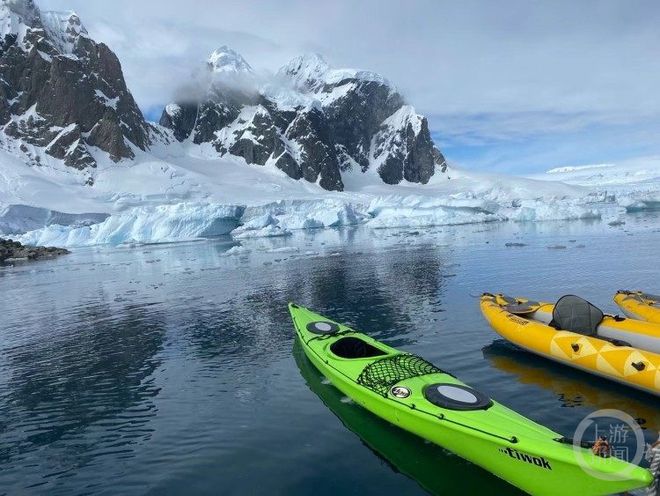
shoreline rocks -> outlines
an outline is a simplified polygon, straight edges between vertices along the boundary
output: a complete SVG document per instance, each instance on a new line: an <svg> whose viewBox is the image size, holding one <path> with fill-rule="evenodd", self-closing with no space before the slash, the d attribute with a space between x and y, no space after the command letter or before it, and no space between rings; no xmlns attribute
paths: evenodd
<svg viewBox="0 0 660 496"><path fill-rule="evenodd" d="M32 246L24 245L19 242L8 239L4 239L0 238L0 263L15 260L37 260L57 257L57 256L69 254L70 250L54 247Z"/></svg>

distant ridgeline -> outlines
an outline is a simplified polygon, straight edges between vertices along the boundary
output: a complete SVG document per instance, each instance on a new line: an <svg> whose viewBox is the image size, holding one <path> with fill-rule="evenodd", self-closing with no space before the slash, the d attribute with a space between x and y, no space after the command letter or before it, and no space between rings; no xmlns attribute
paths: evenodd
<svg viewBox="0 0 660 496"><path fill-rule="evenodd" d="M158 124L147 123L126 85L118 58L106 45L92 40L75 13L41 12L32 0L0 0L0 147L32 165L63 165L86 174L93 185L94 169L105 156L115 162L135 158L138 153L147 152L152 144L198 146L219 157L228 154L244 158L247 163L275 167L293 178L316 183L328 190L343 190L347 175L373 174L374 180L396 185L402 181L426 184L438 169L445 170L444 158L431 139L426 118L417 113L387 80L371 72L331 68L318 54L295 58L271 77L258 76L241 56L225 46L213 52L196 83L180 89L174 103L167 105Z"/></svg>

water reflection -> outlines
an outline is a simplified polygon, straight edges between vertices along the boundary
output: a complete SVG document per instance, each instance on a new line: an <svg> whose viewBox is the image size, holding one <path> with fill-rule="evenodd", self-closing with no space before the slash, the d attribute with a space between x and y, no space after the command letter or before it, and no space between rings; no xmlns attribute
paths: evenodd
<svg viewBox="0 0 660 496"><path fill-rule="evenodd" d="M205 288L207 298L191 302L194 312L181 307L177 326L202 357L207 359L223 355L240 355L251 360L261 360L272 354L283 350L281 343L289 344L293 337L286 304L290 301L295 301L385 340L389 339L393 345L404 345L414 341L415 336L410 333L420 312L428 303L439 301L446 282L441 274L449 272L440 256L430 250L419 249L377 257L362 253L339 252L332 256L321 258L298 258L279 265L268 265L261 269L258 278L242 277L222 281L223 286L230 285L237 296L227 298L220 289ZM393 279L397 281L395 288L390 284Z"/></svg>
<svg viewBox="0 0 660 496"><path fill-rule="evenodd" d="M516 348L505 341L498 340L482 349L485 358L496 368L508 374L517 376L521 383L536 386L553 393L563 408L576 408L586 406L597 409L615 409L624 411L636 419L642 427L651 431L660 431L660 401L652 396L584 372L574 370L535 356Z"/></svg>
<svg viewBox="0 0 660 496"><path fill-rule="evenodd" d="M0 460L6 470L29 460L33 467L42 465L43 474L58 476L87 464L95 457L111 451L122 457L130 456L131 445L148 440L151 434L147 421L155 415L154 397L160 392L151 376L161 362L157 355L163 345L165 330L158 313L147 307L132 305L118 315L103 301L95 301L67 316L66 325L42 314L42 329L51 331L44 338L4 349L6 375L0 405L0 416L2 420L2 444L0 450ZM103 435L90 435L90 430L99 430Z"/></svg>
<svg viewBox="0 0 660 496"><path fill-rule="evenodd" d="M607 301L611 297L598 281L626 275L626 285L649 287L655 275L647 269L657 250L656 234L645 234L629 221L635 237L598 238L603 228L585 233L582 223L571 224L584 250L571 249L572 235L560 225L539 225L538 231L512 224L419 230L331 230L295 234L285 239L244 241L241 256L227 255L229 240L127 248L80 250L65 258L0 270L0 437L0 492L24 493L39 483L42 492L65 494L99 492L130 494L156 493L259 494L266 479L276 494L306 494L321 487L327 495L340 485L353 493L381 494L393 483L415 493L416 484L385 469L370 452L351 454L355 439L339 425L320 432L317 421L327 410L304 386L291 354L294 333L285 303L293 300L396 346L417 352L510 403L512 407L561 432L570 432L577 418L592 409L636 398L625 410L658 426L657 405L609 382L600 387L595 377L564 382L574 372L563 370L536 391L536 374L526 386L518 369L500 372L501 361L485 352L489 361L479 360L480 350L494 338L468 293L501 286L526 294L536 294L540 276L548 293L558 294L570 285L580 294L592 287L598 289L595 300ZM319 392L327 404L382 457L432 491L464 493L509 488L480 470L339 400L334 389L326 386ZM505 247L505 242L521 237L528 247L515 250ZM559 234L569 250L546 250ZM597 254L606 251L614 262L604 268ZM563 408L583 404L585 412ZM575 270L564 271L569 256ZM539 257L544 257L543 271L539 274ZM596 389L585 392L583 382Z"/></svg>

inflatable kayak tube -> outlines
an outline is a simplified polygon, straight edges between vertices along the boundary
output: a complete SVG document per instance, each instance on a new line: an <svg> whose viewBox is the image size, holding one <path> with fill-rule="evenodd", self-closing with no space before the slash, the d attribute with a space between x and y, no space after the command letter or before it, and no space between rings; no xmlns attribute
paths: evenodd
<svg viewBox="0 0 660 496"><path fill-rule="evenodd" d="M418 356L396 350L348 327L294 304L290 304L289 309L297 335L307 358L333 385L356 403L380 418L453 452L528 493L538 495L605 495L648 486L654 481L650 471L614 458L600 458L589 449L573 445L571 441L505 407Z"/></svg>
<svg viewBox="0 0 660 496"><path fill-rule="evenodd" d="M528 351L563 364L627 385L655 395L660 395L660 354L628 345L632 342L657 349L658 338L651 335L658 325L610 316L596 315L585 317L589 328L581 327L574 328L570 325L581 312L568 306L570 317L563 326L556 324L557 308L565 298L581 300L582 305L590 303L573 296L562 298L557 304L533 302L523 298L513 299L517 303L511 303L511 298L501 295L484 294L481 298L481 311L493 329L505 339Z"/></svg>
<svg viewBox="0 0 660 496"><path fill-rule="evenodd" d="M660 296L646 293L639 291L630 291L620 290L614 297L614 302L620 307L624 314L631 318L650 322L660 324Z"/></svg>

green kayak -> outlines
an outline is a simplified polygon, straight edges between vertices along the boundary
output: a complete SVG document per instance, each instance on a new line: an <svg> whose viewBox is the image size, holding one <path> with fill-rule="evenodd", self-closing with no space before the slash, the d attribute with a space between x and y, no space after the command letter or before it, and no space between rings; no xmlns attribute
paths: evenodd
<svg viewBox="0 0 660 496"><path fill-rule="evenodd" d="M514 496L526 494L497 477L469 463L439 447L393 425L369 412L355 403L345 401L345 396L336 388L328 384L324 377L306 357L299 340L296 340L293 353L297 365L310 390L319 397L329 410L373 452L388 463L382 465L382 470L388 470L389 466L394 472L403 474L416 482L427 492L432 495L463 494L492 494ZM355 480L351 476L348 480Z"/></svg>
<svg viewBox="0 0 660 496"><path fill-rule="evenodd" d="M289 310L304 353L317 369L354 402L387 421L449 450L529 493L540 495L606 495L648 486L654 481L650 471L614 458L603 458L593 455L589 449L576 446L556 433L516 413L466 385L448 373L415 355L404 353L302 307L290 303Z"/></svg>

